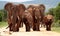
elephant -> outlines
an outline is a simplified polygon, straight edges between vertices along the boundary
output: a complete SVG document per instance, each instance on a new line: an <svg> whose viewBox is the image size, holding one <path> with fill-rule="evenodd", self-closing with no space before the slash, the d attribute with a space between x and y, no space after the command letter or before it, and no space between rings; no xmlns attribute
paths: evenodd
<svg viewBox="0 0 60 36"><path fill-rule="evenodd" d="M40 8L41 6L29 5L27 9L31 14L33 18L33 31L40 31L39 27L42 16L42 13ZM42 8L42 10L43 10L43 9Z"/></svg>
<svg viewBox="0 0 60 36"><path fill-rule="evenodd" d="M41 27L44 26L44 27L46 26L42 23L44 15L45 15L45 9L46 9L44 4L40 4L39 6L41 14L41 18L40 23L41 21Z"/></svg>
<svg viewBox="0 0 60 36"><path fill-rule="evenodd" d="M16 31L19 31L19 27L23 27L23 16L24 14L23 13L25 12L26 6L25 8L24 4L20 4L15 6L16 8L16 12L15 10L16 14L15 12L16 23L17 23L15 27Z"/></svg>
<svg viewBox="0 0 60 36"><path fill-rule="evenodd" d="M7 3L4 8L5 8L6 12L7 10L8 18L8 23L9 31L15 31L13 32L18 31L19 31L19 29L18 25L19 27L18 22L19 18L18 20L18 14L17 5L13 5L12 3Z"/></svg>
<svg viewBox="0 0 60 36"><path fill-rule="evenodd" d="M12 9L13 14L12 12L13 16L12 20L13 24L12 22L13 27L11 28L13 28L13 32L18 32L19 30L19 10L17 6L19 5L14 5L14 7Z"/></svg>
<svg viewBox="0 0 60 36"><path fill-rule="evenodd" d="M7 21L8 19L9 31L12 31L12 12L13 4L11 3L7 3L4 7L4 8L7 12L8 16L6 17L8 18Z"/></svg>
<svg viewBox="0 0 60 36"><path fill-rule="evenodd" d="M51 26L53 22L53 16L50 14L46 15L45 15L43 19L43 23L46 25L46 29L47 31L51 31Z"/></svg>
<svg viewBox="0 0 60 36"><path fill-rule="evenodd" d="M27 8L28 12L31 14L33 21L32 20L33 26L32 28L34 32L35 29L33 29L37 26L34 26L35 24L34 20L35 21L34 9L35 6L33 5L29 5Z"/></svg>
<svg viewBox="0 0 60 36"><path fill-rule="evenodd" d="M33 27L33 18L30 12L27 11L23 13L23 23L25 24L26 28L26 32L29 32L31 27L32 29Z"/></svg>
<svg viewBox="0 0 60 36"><path fill-rule="evenodd" d="M34 6L34 12L33 10L34 14L34 25L33 30L36 31L40 31L40 27L39 29L40 26L41 14L39 6Z"/></svg>

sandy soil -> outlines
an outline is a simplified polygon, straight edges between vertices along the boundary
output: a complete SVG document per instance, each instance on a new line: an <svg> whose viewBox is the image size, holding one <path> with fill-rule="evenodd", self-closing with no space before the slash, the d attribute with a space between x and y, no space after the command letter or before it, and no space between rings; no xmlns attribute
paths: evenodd
<svg viewBox="0 0 60 36"><path fill-rule="evenodd" d="M50 31L46 31L45 28L40 28L40 31L33 31L32 28L30 32L25 32L25 26L21 28L20 28L19 32L9 32L9 29L4 29L7 27L0 28L0 36L60 36L60 33Z"/></svg>

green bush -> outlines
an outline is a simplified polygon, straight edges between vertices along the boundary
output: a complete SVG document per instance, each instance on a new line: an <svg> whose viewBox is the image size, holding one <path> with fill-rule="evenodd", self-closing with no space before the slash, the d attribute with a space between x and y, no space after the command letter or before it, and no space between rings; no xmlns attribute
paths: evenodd
<svg viewBox="0 0 60 36"><path fill-rule="evenodd" d="M53 22L52 27L60 27L60 20L56 21L58 22Z"/></svg>
<svg viewBox="0 0 60 36"><path fill-rule="evenodd" d="M2 20L2 14L0 12L0 23Z"/></svg>

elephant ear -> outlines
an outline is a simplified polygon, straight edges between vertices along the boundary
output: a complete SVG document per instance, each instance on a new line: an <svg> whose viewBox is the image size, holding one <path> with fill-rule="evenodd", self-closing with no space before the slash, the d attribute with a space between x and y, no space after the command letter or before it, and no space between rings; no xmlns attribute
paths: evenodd
<svg viewBox="0 0 60 36"><path fill-rule="evenodd" d="M12 3L7 3L4 7L5 10L8 11L11 9L12 5Z"/></svg>
<svg viewBox="0 0 60 36"><path fill-rule="evenodd" d="M42 8L44 12L45 10L45 6L42 4L40 4L39 7L41 10Z"/></svg>
<svg viewBox="0 0 60 36"><path fill-rule="evenodd" d="M23 4L19 4L19 8L22 9L23 9L24 12L26 9L25 5Z"/></svg>

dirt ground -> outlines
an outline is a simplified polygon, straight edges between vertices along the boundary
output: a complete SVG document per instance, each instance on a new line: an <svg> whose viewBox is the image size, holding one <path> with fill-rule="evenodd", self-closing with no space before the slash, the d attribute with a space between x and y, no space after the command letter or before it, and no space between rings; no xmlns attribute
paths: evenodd
<svg viewBox="0 0 60 36"><path fill-rule="evenodd" d="M9 29L4 29L7 27L0 28L0 36L60 36L60 33L50 31L46 31L45 28L40 28L40 31L33 31L32 28L30 32L25 32L25 26L21 28L20 28L19 32L9 32Z"/></svg>

